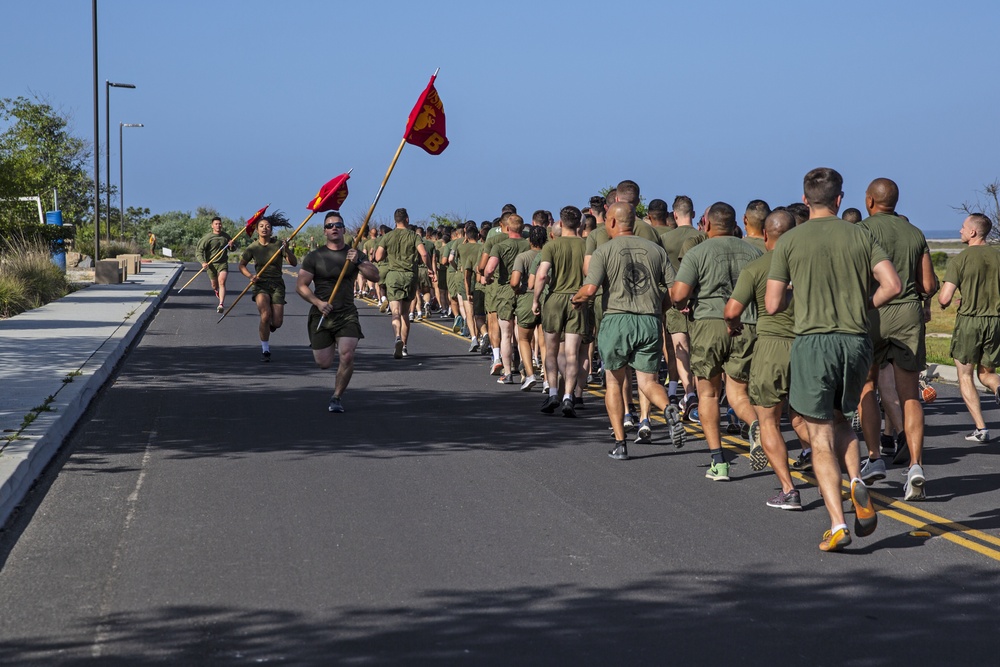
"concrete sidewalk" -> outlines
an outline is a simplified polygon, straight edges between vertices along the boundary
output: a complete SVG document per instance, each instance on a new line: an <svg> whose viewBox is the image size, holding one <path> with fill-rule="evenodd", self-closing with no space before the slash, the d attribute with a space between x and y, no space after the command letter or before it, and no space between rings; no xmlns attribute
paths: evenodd
<svg viewBox="0 0 1000 667"><path fill-rule="evenodd" d="M81 417L183 270L181 263L154 262L143 263L141 272L119 285L92 285L45 306L0 322L0 430L0 528L4 525Z"/></svg>

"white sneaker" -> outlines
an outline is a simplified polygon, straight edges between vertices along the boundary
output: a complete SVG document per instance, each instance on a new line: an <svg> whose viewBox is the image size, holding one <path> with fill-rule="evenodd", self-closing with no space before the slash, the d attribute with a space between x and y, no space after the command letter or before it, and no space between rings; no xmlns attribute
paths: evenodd
<svg viewBox="0 0 1000 667"><path fill-rule="evenodd" d="M531 390L537 383L537 379L534 374L526 377L520 386L520 390L526 392ZM547 387L546 390L547 393Z"/></svg>
<svg viewBox="0 0 1000 667"><path fill-rule="evenodd" d="M921 466L917 464L913 464L907 472L907 480L904 486L904 500L910 501L925 500L925 490L924 488L926 480Z"/></svg>
<svg viewBox="0 0 1000 667"><path fill-rule="evenodd" d="M976 429L971 433L969 435L965 436L965 440L977 442L981 443L985 443L989 441L989 433L988 429Z"/></svg>

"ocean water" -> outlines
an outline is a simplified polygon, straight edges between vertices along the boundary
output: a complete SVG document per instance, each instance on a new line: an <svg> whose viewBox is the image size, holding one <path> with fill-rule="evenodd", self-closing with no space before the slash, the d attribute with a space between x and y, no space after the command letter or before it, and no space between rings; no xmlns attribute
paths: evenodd
<svg viewBox="0 0 1000 667"><path fill-rule="evenodd" d="M922 229L926 239L931 240L952 240L956 241L960 240L959 228L957 227L951 229Z"/></svg>

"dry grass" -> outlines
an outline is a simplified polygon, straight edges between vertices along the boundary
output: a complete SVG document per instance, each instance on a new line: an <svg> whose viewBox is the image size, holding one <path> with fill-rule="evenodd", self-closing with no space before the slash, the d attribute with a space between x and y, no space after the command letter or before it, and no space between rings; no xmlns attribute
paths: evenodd
<svg viewBox="0 0 1000 667"><path fill-rule="evenodd" d="M30 309L40 307L69 293L69 285L63 271L52 262L48 248L42 243L10 243L0 256L0 317L8 318Z"/></svg>

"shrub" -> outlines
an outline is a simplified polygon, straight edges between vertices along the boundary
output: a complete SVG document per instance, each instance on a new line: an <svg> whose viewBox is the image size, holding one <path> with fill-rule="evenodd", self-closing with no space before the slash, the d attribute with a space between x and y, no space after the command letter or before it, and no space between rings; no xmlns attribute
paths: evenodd
<svg viewBox="0 0 1000 667"><path fill-rule="evenodd" d="M946 268L949 257L948 253L940 251L933 251L931 254L931 259L934 269L939 272L944 271Z"/></svg>
<svg viewBox="0 0 1000 667"><path fill-rule="evenodd" d="M34 241L11 245L0 259L0 278L5 286L0 297L4 317L10 317L31 308L39 307L64 296L69 292L69 285L65 275L52 261L47 245L43 242Z"/></svg>
<svg viewBox="0 0 1000 667"><path fill-rule="evenodd" d="M29 309L29 301L25 287L22 283L15 278L0 271L0 318L8 318Z"/></svg>

